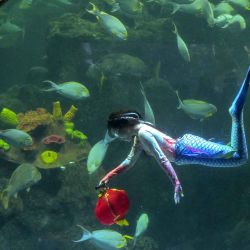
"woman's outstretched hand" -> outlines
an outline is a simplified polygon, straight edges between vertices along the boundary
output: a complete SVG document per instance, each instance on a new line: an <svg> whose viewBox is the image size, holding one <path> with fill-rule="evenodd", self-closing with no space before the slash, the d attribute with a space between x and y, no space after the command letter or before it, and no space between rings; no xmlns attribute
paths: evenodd
<svg viewBox="0 0 250 250"><path fill-rule="evenodd" d="M180 183L179 183L175 185L175 190L174 199L176 204L180 203L181 196L182 197L184 197L183 191Z"/></svg>
<svg viewBox="0 0 250 250"><path fill-rule="evenodd" d="M108 186L107 185L109 181L109 179L104 177L105 178L102 178L98 185L95 187L96 190L102 188L107 188Z"/></svg>

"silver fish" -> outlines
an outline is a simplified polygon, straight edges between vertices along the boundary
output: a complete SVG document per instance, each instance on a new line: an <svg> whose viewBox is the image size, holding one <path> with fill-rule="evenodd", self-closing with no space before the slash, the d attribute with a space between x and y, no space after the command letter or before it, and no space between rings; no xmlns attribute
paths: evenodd
<svg viewBox="0 0 250 250"><path fill-rule="evenodd" d="M193 119L197 119L201 121L202 121L207 118L212 116L213 114L217 112L217 108L214 105L203 101L191 99L183 100L181 100L179 96L178 91L176 91L176 93L179 103L179 105L178 109L181 109L188 115Z"/></svg>
<svg viewBox="0 0 250 250"><path fill-rule="evenodd" d="M182 57L186 62L190 62L191 59L190 56L188 48L185 42L179 34L177 28L175 24L173 22L174 28L173 32L176 36L177 42L177 46L181 56L182 56Z"/></svg>
<svg viewBox="0 0 250 250"><path fill-rule="evenodd" d="M32 137L27 133L23 131L16 129L8 129L6 130L0 131L0 138L2 138L4 140L9 144L14 147L19 148L23 148L32 146L33 142Z"/></svg>
<svg viewBox="0 0 250 250"><path fill-rule="evenodd" d="M11 176L7 187L2 193L1 198L4 208L7 209L9 204L9 198L13 196L17 196L18 192L22 190L27 189L28 192L30 188L30 187L36 183L41 180L41 175L39 171L34 165L27 163L23 163L15 169Z"/></svg>
<svg viewBox="0 0 250 250"><path fill-rule="evenodd" d="M80 100L90 96L89 91L83 84L76 82L67 82L59 84L53 83L55 82L50 81L46 80L48 81L43 81L51 84L51 88L42 91L54 91L68 98L75 100Z"/></svg>

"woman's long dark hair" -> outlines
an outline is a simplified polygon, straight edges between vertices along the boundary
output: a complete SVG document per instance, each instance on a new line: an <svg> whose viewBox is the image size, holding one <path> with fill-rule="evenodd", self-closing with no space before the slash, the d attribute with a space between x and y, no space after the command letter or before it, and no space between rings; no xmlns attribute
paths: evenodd
<svg viewBox="0 0 250 250"><path fill-rule="evenodd" d="M113 129L120 129L132 126L139 124L142 119L143 119L142 115L138 112L134 110L125 110L127 111L123 111L113 112L109 115L107 123L108 130Z"/></svg>

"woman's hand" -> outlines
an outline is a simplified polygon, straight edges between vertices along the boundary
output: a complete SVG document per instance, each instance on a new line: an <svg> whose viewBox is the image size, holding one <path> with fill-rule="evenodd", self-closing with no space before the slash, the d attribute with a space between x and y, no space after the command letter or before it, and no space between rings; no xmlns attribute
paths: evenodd
<svg viewBox="0 0 250 250"><path fill-rule="evenodd" d="M182 197L184 197L183 191L180 183L177 183L175 186L175 190L174 199L176 204L180 203L181 196Z"/></svg>
<svg viewBox="0 0 250 250"><path fill-rule="evenodd" d="M107 188L107 185L109 181L109 177L108 179L105 175L105 177L101 179L99 183L95 188L95 189L106 188Z"/></svg>

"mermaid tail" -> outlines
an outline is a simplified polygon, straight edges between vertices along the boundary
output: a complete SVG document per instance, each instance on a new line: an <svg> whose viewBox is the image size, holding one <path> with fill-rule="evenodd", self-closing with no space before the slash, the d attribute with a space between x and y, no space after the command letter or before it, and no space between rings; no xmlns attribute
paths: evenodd
<svg viewBox="0 0 250 250"><path fill-rule="evenodd" d="M229 112L232 118L231 141L230 146L212 142L196 136L189 134L184 135L182 138L177 139L175 151L175 160L178 165L189 164L198 164L213 167L235 167L240 166L246 162L248 158L248 152L245 134L243 119L243 110L250 82L250 66L245 79L230 108L229 107Z"/></svg>

